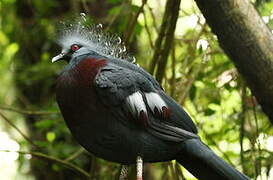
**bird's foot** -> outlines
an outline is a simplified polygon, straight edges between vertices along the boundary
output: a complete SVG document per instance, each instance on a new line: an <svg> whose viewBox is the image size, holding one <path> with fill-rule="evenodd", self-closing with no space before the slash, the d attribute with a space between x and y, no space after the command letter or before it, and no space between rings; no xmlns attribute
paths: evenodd
<svg viewBox="0 0 273 180"><path fill-rule="evenodd" d="M127 165L122 165L121 168L119 179L120 180L126 180L128 176L129 168L129 166Z"/></svg>
<svg viewBox="0 0 273 180"><path fill-rule="evenodd" d="M137 180L143 180L143 176L142 178L143 172L143 161L141 157L139 155L136 160L136 164L137 176Z"/></svg>

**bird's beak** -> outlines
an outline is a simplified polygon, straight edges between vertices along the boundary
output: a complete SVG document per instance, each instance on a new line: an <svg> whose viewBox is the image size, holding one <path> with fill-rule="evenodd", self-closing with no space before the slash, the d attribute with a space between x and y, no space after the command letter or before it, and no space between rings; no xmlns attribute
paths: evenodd
<svg viewBox="0 0 273 180"><path fill-rule="evenodd" d="M54 57L53 57L51 61L53 62L51 63L64 59L66 57L67 53L64 51L63 50L60 54Z"/></svg>

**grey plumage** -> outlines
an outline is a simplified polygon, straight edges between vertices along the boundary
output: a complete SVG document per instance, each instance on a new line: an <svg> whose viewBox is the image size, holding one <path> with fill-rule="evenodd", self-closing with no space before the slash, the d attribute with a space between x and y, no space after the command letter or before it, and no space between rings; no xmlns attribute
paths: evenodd
<svg viewBox="0 0 273 180"><path fill-rule="evenodd" d="M182 141L189 138L197 138L199 137L193 133L197 132L195 125L192 122L189 116L182 110L180 106L176 104L173 100L164 93L162 89L156 81L147 73L142 69L128 62L111 59L107 66L103 67L100 72L95 79L95 85L98 94L101 98L100 99L107 105L111 105L115 106L126 105L126 99L131 95L137 92L140 92L145 103L146 109L151 109L148 112L148 130L157 136L173 141ZM175 110L173 115L167 119L163 119L160 121L156 118L154 118L153 111L150 107L155 107L157 104L152 105L152 103L156 103L158 101L165 104L167 108L171 108L172 111L177 109L179 114ZM154 100L149 103L145 95L145 93L155 93L154 98L160 98L160 100L152 99ZM177 114L189 119L185 121L181 121L180 117L176 117ZM134 114L135 118L140 114ZM174 127L173 125L178 125L178 127ZM177 138L170 138L174 136Z"/></svg>

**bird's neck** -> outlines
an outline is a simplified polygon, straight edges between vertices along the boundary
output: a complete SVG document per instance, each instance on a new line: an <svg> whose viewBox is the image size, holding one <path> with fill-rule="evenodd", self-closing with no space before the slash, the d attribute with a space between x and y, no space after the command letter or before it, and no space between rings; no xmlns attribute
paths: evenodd
<svg viewBox="0 0 273 180"><path fill-rule="evenodd" d="M89 84L91 83L101 68L106 65L107 61L104 59L88 58L79 62L79 64L73 70L78 72L80 77L84 84L84 82L85 82Z"/></svg>
<svg viewBox="0 0 273 180"><path fill-rule="evenodd" d="M79 61L78 63L64 71L60 76L57 81L59 81L56 83L61 83L59 84L65 83L68 85L70 84L74 86L89 86L93 84L94 83L92 83L95 77L100 70L100 68L101 68L107 64L107 60L105 59L99 59L91 57L89 57Z"/></svg>

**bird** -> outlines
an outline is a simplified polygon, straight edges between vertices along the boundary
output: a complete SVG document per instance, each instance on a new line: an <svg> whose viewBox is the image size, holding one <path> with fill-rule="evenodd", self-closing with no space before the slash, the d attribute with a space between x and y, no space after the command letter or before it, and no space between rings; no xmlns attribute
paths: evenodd
<svg viewBox="0 0 273 180"><path fill-rule="evenodd" d="M101 32L101 25L93 26L83 26L76 23L71 27L66 28L61 32L57 43L61 46L62 50L60 54L52 58L52 62L63 60L67 61L67 64L58 76L55 83L56 99L62 115L71 133L78 143L91 153L106 160L122 164L123 167L137 163L137 180L142 179L142 163L161 162L175 160L199 179L244 180L249 178L224 161L211 150L199 137L197 129L192 119L180 105L171 97L167 94L154 77L134 62L134 58L127 52L125 47L121 42L121 38L116 36L110 36Z"/></svg>

